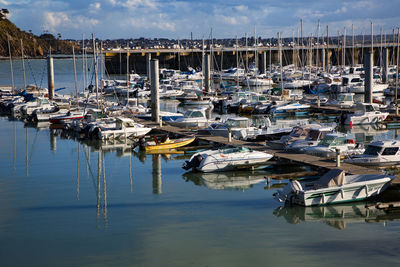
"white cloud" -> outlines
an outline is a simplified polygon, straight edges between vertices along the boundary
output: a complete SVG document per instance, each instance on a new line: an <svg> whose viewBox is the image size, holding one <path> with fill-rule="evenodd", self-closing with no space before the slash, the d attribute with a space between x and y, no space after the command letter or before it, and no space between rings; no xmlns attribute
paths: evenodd
<svg viewBox="0 0 400 267"><path fill-rule="evenodd" d="M71 18L67 13L63 12L44 12L44 21L42 27L43 28L51 32L59 32L63 29L79 29L83 27L89 27L97 25L99 21L95 19L87 18L88 17L78 15Z"/></svg>
<svg viewBox="0 0 400 267"><path fill-rule="evenodd" d="M89 6L89 12L92 13L96 13L100 11L101 7L101 3L97 2L95 3L91 3Z"/></svg>
<svg viewBox="0 0 400 267"><path fill-rule="evenodd" d="M235 6L234 8L235 10L240 12L244 12L248 11L248 6L242 5L238 5L240 6Z"/></svg>

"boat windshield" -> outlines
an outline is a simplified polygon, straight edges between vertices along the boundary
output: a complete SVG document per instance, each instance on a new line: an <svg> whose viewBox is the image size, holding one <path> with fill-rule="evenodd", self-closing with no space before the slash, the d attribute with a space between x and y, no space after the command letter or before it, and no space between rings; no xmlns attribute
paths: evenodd
<svg viewBox="0 0 400 267"><path fill-rule="evenodd" d="M306 140L314 140L312 141L318 140L320 133L320 131L316 130L310 130L310 132L309 132L307 137Z"/></svg>
<svg viewBox="0 0 400 267"><path fill-rule="evenodd" d="M323 138L318 145L323 146L329 147L327 146L341 145L345 144L346 139L345 138L345 137L330 136L328 135Z"/></svg>
<svg viewBox="0 0 400 267"><path fill-rule="evenodd" d="M337 100L340 101L352 101L353 99L352 100L352 95L345 94L341 94L337 96Z"/></svg>
<svg viewBox="0 0 400 267"><path fill-rule="evenodd" d="M368 145L365 151L364 152L365 155L369 155L374 156L378 155L382 149L382 147L372 145Z"/></svg>
<svg viewBox="0 0 400 267"><path fill-rule="evenodd" d="M399 147L387 147L387 149L386 147L382 153L382 155L396 155L399 149Z"/></svg>
<svg viewBox="0 0 400 267"><path fill-rule="evenodd" d="M191 118L195 118L204 117L202 113L203 112L198 111L194 111L189 114L189 115L186 114L184 115Z"/></svg>
<svg viewBox="0 0 400 267"><path fill-rule="evenodd" d="M229 120L229 118L226 122L227 127L232 128L247 128L248 126L247 120Z"/></svg>
<svg viewBox="0 0 400 267"><path fill-rule="evenodd" d="M302 135L303 131L303 129L299 127L295 127L290 134L290 136L295 137L300 137Z"/></svg>

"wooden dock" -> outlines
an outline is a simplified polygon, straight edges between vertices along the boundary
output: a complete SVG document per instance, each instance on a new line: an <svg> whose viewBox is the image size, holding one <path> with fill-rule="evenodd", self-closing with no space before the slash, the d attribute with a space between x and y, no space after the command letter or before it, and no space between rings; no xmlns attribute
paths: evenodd
<svg viewBox="0 0 400 267"><path fill-rule="evenodd" d="M200 140L222 145L241 146L250 148L254 150L259 150L273 155L276 159L288 161L294 163L308 165L317 169L321 169L328 170L336 168L336 163L334 160L303 154L288 153L281 150L276 150L270 149L265 145L265 141L261 142L252 142L234 139L229 143L227 138L219 136L205 135L198 134L192 130L171 126L164 123L162 127L150 121L140 121L140 123L157 130L180 135L191 135L196 134L196 137ZM378 169L368 168L352 164L342 162L339 168L350 174L383 174ZM400 186L400 176L397 175L395 179L391 182L393 186Z"/></svg>

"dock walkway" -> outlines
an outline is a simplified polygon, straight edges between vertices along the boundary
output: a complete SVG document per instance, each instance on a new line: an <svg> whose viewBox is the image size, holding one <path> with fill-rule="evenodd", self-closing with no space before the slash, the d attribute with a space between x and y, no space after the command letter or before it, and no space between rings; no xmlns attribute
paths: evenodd
<svg viewBox="0 0 400 267"><path fill-rule="evenodd" d="M308 165L318 169L325 169L327 170L337 168L335 161L323 158L305 154L288 153L281 150L277 150L269 149L265 144L265 142L252 142L234 139L232 139L232 142L228 142L228 138L217 136L196 134L196 137L201 140L218 144L236 146L242 146L250 148L254 150L261 150L267 153L273 154L275 158L292 162ZM164 122L162 127L155 123L150 121L140 121L140 123L158 130L170 133L182 135L192 135L196 133L189 129L180 128L168 125L167 126ZM379 170L346 163L341 163L339 168L350 174L382 174ZM400 176L397 176L392 182L393 185L400 186Z"/></svg>

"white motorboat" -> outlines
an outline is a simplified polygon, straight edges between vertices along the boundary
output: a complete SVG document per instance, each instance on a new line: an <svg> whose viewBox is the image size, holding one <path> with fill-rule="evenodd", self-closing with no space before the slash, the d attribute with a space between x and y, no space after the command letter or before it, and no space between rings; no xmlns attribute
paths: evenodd
<svg viewBox="0 0 400 267"><path fill-rule="evenodd" d="M310 129L305 139L296 140L290 144L286 145L285 151L295 153L303 153L306 148L308 147L317 145L327 134L332 132L334 129L334 127L316 127Z"/></svg>
<svg viewBox="0 0 400 267"><path fill-rule="evenodd" d="M198 109L190 109L185 112L183 116L173 121L169 121L168 123L173 126L181 127L185 128L200 127L207 127L211 124L216 122L215 120L211 120L207 118L206 113L207 108L200 108Z"/></svg>
<svg viewBox="0 0 400 267"><path fill-rule="evenodd" d="M340 149L340 155L348 156L353 155L361 154L364 152L364 148L362 144L356 144L353 136L341 133L329 133L315 146L311 146L304 149L304 152L307 154L320 157L324 157L331 158L336 156L336 149Z"/></svg>
<svg viewBox="0 0 400 267"><path fill-rule="evenodd" d="M281 202L288 202L292 204L296 204L305 206L322 205L361 200L369 197L378 195L385 190L389 183L395 177L383 174L353 175L345 175L344 171L339 169L332 169L322 176L317 180L313 182L307 181L300 182L296 180L292 181L281 190L279 190L274 194L275 198Z"/></svg>
<svg viewBox="0 0 400 267"><path fill-rule="evenodd" d="M152 130L151 128L148 128L141 124L134 122L132 119L119 117L116 120L114 128L105 128L99 127L97 128L98 138L103 140L108 139L115 139L130 138L139 137L143 136Z"/></svg>
<svg viewBox="0 0 400 267"><path fill-rule="evenodd" d="M389 113L385 112L381 112L378 105L376 104L362 103L357 103L356 105L354 114L351 114L347 116L344 122L347 125L369 124L373 124L381 122L383 122L389 114Z"/></svg>
<svg viewBox="0 0 400 267"><path fill-rule="evenodd" d="M326 105L330 106L334 106L342 108L351 108L354 104L354 93L339 93L336 100L331 100L326 103Z"/></svg>
<svg viewBox="0 0 400 267"><path fill-rule="evenodd" d="M307 104L302 104L298 102L292 102L294 103L285 104L271 108L270 113L273 114L280 114L299 113L307 113L309 110L311 106Z"/></svg>
<svg viewBox="0 0 400 267"><path fill-rule="evenodd" d="M265 166L267 161L273 157L273 155L264 152L258 151L253 151L245 147L232 147L234 148L229 148L214 150L206 150L195 154L189 159L191 160L185 162L182 167L183 169L187 170L191 169L203 172L211 172L233 170L238 169L255 168L261 166Z"/></svg>
<svg viewBox="0 0 400 267"><path fill-rule="evenodd" d="M400 141L396 140L387 140L385 141L375 141L369 144L366 148L363 154L353 156L349 159L345 159L344 162L365 166L389 166L398 165L400 162Z"/></svg>
<svg viewBox="0 0 400 267"><path fill-rule="evenodd" d="M289 135L285 135L280 138L279 140L275 140L267 142L267 145L273 149L285 149L285 147L294 142L298 140L305 140L311 128L315 128L315 130L318 126L314 124L310 125L311 124L308 124L304 125L300 125L293 127L293 128Z"/></svg>
<svg viewBox="0 0 400 267"><path fill-rule="evenodd" d="M228 134L230 130L233 137L237 139L244 139L247 137L247 133L249 130L253 130L254 127L250 127L249 119L248 118L240 117L236 117L232 118L228 118L225 122L221 123L216 123L212 124L207 128L203 131L205 131L212 135L217 136L228 137Z"/></svg>

